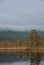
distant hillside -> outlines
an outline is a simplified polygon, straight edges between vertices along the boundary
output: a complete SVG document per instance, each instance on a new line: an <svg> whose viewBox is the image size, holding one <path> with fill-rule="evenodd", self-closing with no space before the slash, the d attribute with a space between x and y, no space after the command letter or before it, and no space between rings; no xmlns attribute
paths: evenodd
<svg viewBox="0 0 44 65"><path fill-rule="evenodd" d="M44 38L44 31L39 31L39 32L42 38L43 36Z"/></svg>
<svg viewBox="0 0 44 65"><path fill-rule="evenodd" d="M29 38L29 32L21 32L9 31L0 31L0 40L4 40L13 39L25 39Z"/></svg>
<svg viewBox="0 0 44 65"><path fill-rule="evenodd" d="M17 32L19 31L15 32L17 31L12 31L8 30L10 31L0 31L0 40L4 40L15 39L29 39L29 36L30 32L25 32L27 31L23 32ZM44 37L44 32L43 31L39 31L41 36Z"/></svg>

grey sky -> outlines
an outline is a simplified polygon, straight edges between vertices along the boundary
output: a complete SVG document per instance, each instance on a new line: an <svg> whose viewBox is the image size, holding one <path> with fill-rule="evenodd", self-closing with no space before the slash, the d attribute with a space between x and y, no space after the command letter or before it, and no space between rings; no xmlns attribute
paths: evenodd
<svg viewBox="0 0 44 65"><path fill-rule="evenodd" d="M20 30L28 30L35 29L44 30L44 0L0 0L0 29L7 29Z"/></svg>

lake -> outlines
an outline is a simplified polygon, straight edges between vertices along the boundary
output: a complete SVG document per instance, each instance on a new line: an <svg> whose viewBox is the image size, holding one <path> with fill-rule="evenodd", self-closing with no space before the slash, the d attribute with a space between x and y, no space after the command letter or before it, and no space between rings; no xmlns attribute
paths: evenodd
<svg viewBox="0 0 44 65"><path fill-rule="evenodd" d="M30 61L25 62L27 61L18 61L20 62L16 62L6 63L0 63L0 65L30 65ZM44 60L43 62L42 60L40 65L44 65Z"/></svg>

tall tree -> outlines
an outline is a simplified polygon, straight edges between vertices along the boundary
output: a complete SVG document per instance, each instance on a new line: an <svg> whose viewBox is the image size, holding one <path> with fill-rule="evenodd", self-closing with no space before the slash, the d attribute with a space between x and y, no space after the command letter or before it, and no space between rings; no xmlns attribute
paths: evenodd
<svg viewBox="0 0 44 65"><path fill-rule="evenodd" d="M30 34L30 38L32 48L34 45L39 46L40 35L38 31L34 30L32 30Z"/></svg>

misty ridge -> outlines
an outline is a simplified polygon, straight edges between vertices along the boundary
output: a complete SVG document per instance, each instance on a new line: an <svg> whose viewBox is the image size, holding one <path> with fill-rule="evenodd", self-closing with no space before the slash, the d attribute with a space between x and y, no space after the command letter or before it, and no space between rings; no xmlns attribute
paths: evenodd
<svg viewBox="0 0 44 65"><path fill-rule="evenodd" d="M30 31L17 31L7 30L9 31L5 30L1 30L3 31L0 30L0 42L2 40L7 40L18 39L22 39L29 40ZM44 31L37 31L40 33L41 37L44 37Z"/></svg>

